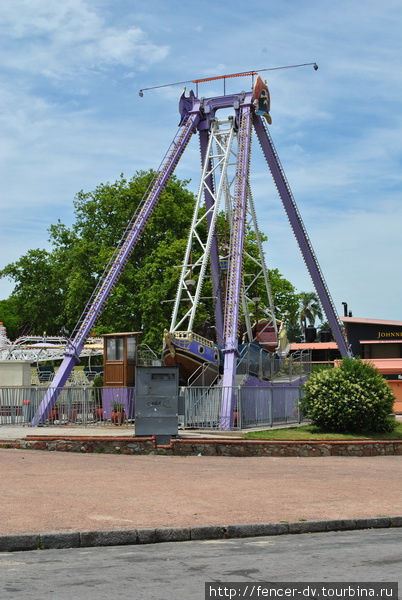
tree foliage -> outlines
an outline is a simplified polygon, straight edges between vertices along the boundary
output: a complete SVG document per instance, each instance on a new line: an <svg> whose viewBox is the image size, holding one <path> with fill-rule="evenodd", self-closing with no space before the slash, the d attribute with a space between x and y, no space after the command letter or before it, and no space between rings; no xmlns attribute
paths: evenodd
<svg viewBox="0 0 402 600"><path fill-rule="evenodd" d="M11 295L8 299L0 300L0 322L5 324L7 329L7 334L9 339L15 339L19 334L21 332L20 321L17 298Z"/></svg>
<svg viewBox="0 0 402 600"><path fill-rule="evenodd" d="M1 319L9 329L23 333L34 331L41 335L45 330L49 333L59 330L63 323L64 319L63 299L65 290L65 283L60 272L58 271L54 256L45 250L36 249L29 251L17 261L6 266L0 274L12 279L17 283L12 295L1 307Z"/></svg>
<svg viewBox="0 0 402 600"><path fill-rule="evenodd" d="M75 220L72 226L68 227L59 221L49 228L51 250L30 250L17 261L6 266L0 275L14 280L15 286L11 296L0 304L0 319L16 333L57 334L64 325L71 332L151 181L154 173L140 171L131 180L121 176L116 182L98 185L92 192L79 192L74 202ZM187 241L187 235L194 207L194 197L187 187L188 182L172 177L107 303L94 329L97 334L115 331L144 331L143 341L155 348L160 347L163 329L170 324L172 302L165 302L175 297L181 265ZM293 286L275 269L271 269L270 277L275 306L280 316L297 314L298 299ZM212 302L207 300L200 307L194 330L202 332L213 313ZM257 250L254 235L248 231L246 242L247 250L253 257ZM212 296L211 281L207 277L203 292L203 296ZM255 294L262 297L262 303L267 302L260 282L256 283ZM225 235L225 221L221 214L217 222L221 236ZM254 269L253 264L245 264L245 270Z"/></svg>
<svg viewBox="0 0 402 600"><path fill-rule="evenodd" d="M316 318L322 319L323 317L321 306L318 296L315 292L301 292L299 295L299 319L304 331L305 331L307 323L308 322L310 326L314 326Z"/></svg>

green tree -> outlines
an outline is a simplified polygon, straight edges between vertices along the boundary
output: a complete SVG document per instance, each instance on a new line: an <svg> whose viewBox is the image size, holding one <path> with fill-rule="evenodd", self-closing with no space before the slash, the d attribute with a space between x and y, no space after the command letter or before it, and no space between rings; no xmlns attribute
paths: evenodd
<svg viewBox="0 0 402 600"><path fill-rule="evenodd" d="M194 195L186 188L187 182L173 177L170 181L107 303L94 330L97 334L119 330L145 331L143 341L157 348L161 343L163 329L169 322L172 305L161 301L174 297L177 285L178 270L175 266L181 264L186 242L186 234L193 210ZM70 230L60 223L51 228L51 239L54 244L59 263L63 263L63 269L68 283L65 304L68 328L72 328L103 272L126 228L142 199L153 177L153 172L139 172L129 181L122 176L113 184L101 184L92 192L78 194L75 203L76 220Z"/></svg>
<svg viewBox="0 0 402 600"><path fill-rule="evenodd" d="M2 319L9 330L9 335L14 328L16 334L34 332L41 334L45 331L50 334L59 332L64 320L64 303L65 283L60 272L58 271L54 255L44 250L35 249L29 251L17 261L8 265L1 271L0 275L13 279L16 283L13 293L2 308L2 312L8 309L8 313L2 314Z"/></svg>
<svg viewBox="0 0 402 600"><path fill-rule="evenodd" d="M17 300L13 295L8 298L0 301L0 322L6 326L7 332L9 339L14 339L22 333L23 329L23 325L20 316L18 308L18 304Z"/></svg>
<svg viewBox="0 0 402 600"><path fill-rule="evenodd" d="M328 322L329 321L325 321L321 323L318 329L318 331L321 335L321 333L329 335L331 340L333 340L333 336L331 328Z"/></svg>
<svg viewBox="0 0 402 600"><path fill-rule="evenodd" d="M276 269L269 269L269 276L275 309L278 318L286 321L284 322L292 323L296 320L298 307L298 295L293 285Z"/></svg>
<svg viewBox="0 0 402 600"><path fill-rule="evenodd" d="M290 343L295 342L303 342L303 332L301 327L298 321L292 321L288 323L286 328L288 340Z"/></svg>
<svg viewBox="0 0 402 600"><path fill-rule="evenodd" d="M7 301L23 332L57 334L63 325L72 330L101 276L126 228L142 199L153 177L153 173L140 171L131 180L121 176L116 182L98 185L92 192L79 192L74 202L75 220L72 226L68 227L59 221L49 229L52 250L31 250L14 263L7 265L0 274L14 280L16 284L13 293ZM163 329L170 324L172 303L166 301L175 298L180 270L176 267L182 264L189 227L194 207L194 197L187 187L188 182L173 177L168 184L153 214L108 301L93 331L98 334L114 331L144 331L143 341L156 349L160 348ZM272 291L279 315L297 314L298 299L293 286L275 268L270 273ZM205 300L199 308L194 329L201 333L213 313L212 300ZM246 242L247 251L254 256L257 250L254 235L248 231ZM211 278L206 277L202 296L212 297ZM223 237L227 228L224 217L219 215L218 228ZM255 292L265 301L260 279ZM254 264L244 266L247 272L253 272Z"/></svg>
<svg viewBox="0 0 402 600"><path fill-rule="evenodd" d="M278 319L283 320L288 323L297 320L298 310L299 304L298 295L293 285L281 274L277 268L273 268L268 270L269 279L273 303L275 308L275 314ZM245 245L246 255L244 261L244 273L252 276L256 271L256 266L251 257L258 259L258 247L254 231L248 231L245 241ZM249 297L257 297L261 298L261 307L268 306L268 299L264 280L261 275L256 281L249 292ZM260 233L262 243L266 242L268 238L262 233Z"/></svg>
<svg viewBox="0 0 402 600"><path fill-rule="evenodd" d="M301 292L299 295L299 320L301 324L304 331L305 331L308 322L310 326L314 326L316 318L323 319L322 311L319 299L315 292Z"/></svg>

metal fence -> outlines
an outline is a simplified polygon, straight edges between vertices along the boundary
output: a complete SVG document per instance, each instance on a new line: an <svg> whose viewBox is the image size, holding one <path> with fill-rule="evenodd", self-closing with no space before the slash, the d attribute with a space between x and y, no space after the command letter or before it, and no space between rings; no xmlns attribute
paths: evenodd
<svg viewBox="0 0 402 600"><path fill-rule="evenodd" d="M219 427L222 398L224 393L234 393L234 415L238 415L238 403L239 397L236 388L210 387L186 387L184 390L184 428L211 429L218 429ZM237 425L237 417L236 419L236 427Z"/></svg>
<svg viewBox="0 0 402 600"><path fill-rule="evenodd" d="M56 402L49 412L43 425L77 425L82 426L112 424L120 425L132 422L134 418L134 410L135 392L134 388L115 388L75 387L69 387L60 388ZM0 392L0 425L29 425L47 391L47 387L1 387Z"/></svg>
<svg viewBox="0 0 402 600"><path fill-rule="evenodd" d="M290 381L302 377L308 376L311 372L311 352L305 350L297 351L286 357L280 357L274 354L268 353L260 347L248 344L241 351L237 367L237 375L253 375L264 380L281 379Z"/></svg>
<svg viewBox="0 0 402 600"><path fill-rule="evenodd" d="M302 391L301 382L297 384L286 383L256 387L190 387L182 388L183 401L179 419L184 428L211 429L219 429L221 409L223 397L233 396L233 428L237 429L300 422L301 418L298 406ZM110 425L121 425L134 423L135 411L135 388L115 388L71 387L60 388L55 404L48 413L43 425L95 426ZM47 387L16 387L0 388L0 425L29 425L45 395Z"/></svg>
<svg viewBox="0 0 402 600"><path fill-rule="evenodd" d="M299 408L299 402L302 396L302 385L269 385L262 387L202 388L190 387L184 389L184 428L211 429L219 429L222 400L224 396L233 395L233 429L242 429L263 426L271 427L278 424L295 423L301 423L302 417Z"/></svg>
<svg viewBox="0 0 402 600"><path fill-rule="evenodd" d="M282 384L263 387L247 388L242 388L239 390L240 400L240 427L244 429L252 427L268 426L272 427L275 425L291 423L300 423L302 419L299 404L303 391L301 385L290 385Z"/></svg>

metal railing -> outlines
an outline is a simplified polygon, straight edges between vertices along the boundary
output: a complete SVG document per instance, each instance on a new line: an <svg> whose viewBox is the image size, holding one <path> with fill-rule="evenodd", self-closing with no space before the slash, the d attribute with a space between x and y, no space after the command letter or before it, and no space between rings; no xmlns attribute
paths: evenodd
<svg viewBox="0 0 402 600"><path fill-rule="evenodd" d="M242 350L237 364L236 373L238 375L250 375L260 378L258 379L270 380L279 372L283 363L283 358L268 353L261 347L250 345L246 345Z"/></svg>
<svg viewBox="0 0 402 600"><path fill-rule="evenodd" d="M137 346L137 358L136 362L137 366L162 366L162 359L146 344L144 343Z"/></svg>
<svg viewBox="0 0 402 600"><path fill-rule="evenodd" d="M86 367L83 369L73 369L71 372L65 385L75 387L88 386L92 386L96 377L103 376L103 367ZM31 386L47 386L53 379L56 373L50 369L44 370L40 370L36 368L31 368Z"/></svg>
<svg viewBox="0 0 402 600"><path fill-rule="evenodd" d="M288 424L301 422L302 416L299 407L299 403L302 396L302 386L282 385L284 386L273 386L250 388L241 388L239 392L240 396L241 418L241 428L245 429L249 428L265 426L272 427L276 425Z"/></svg>
<svg viewBox="0 0 402 600"><path fill-rule="evenodd" d="M183 387L184 403L182 423L184 428L209 429L219 429L223 398L230 396L233 400L233 429L242 429L263 426L271 427L278 424L295 423L300 422L299 402L302 395L302 382L284 382L262 386L210 387ZM83 427L92 426L121 425L134 423L135 413L135 388L101 388L84 386L78 387L67 386L60 389L56 401L41 425L79 426ZM46 392L46 387L0 387L0 425L12 425L29 426Z"/></svg>
<svg viewBox="0 0 402 600"><path fill-rule="evenodd" d="M301 423L302 417L299 408L299 403L303 393L301 384L294 385L284 383L280 385L269 385L258 387L236 387L230 388L216 387L212 388L188 387L184 389L184 428L209 429L219 429L220 415L222 400L225 395L232 394L234 399L233 414L233 429L244 429L253 427L266 426L271 427L278 424L295 423Z"/></svg>
<svg viewBox="0 0 402 600"><path fill-rule="evenodd" d="M184 428L211 429L219 429L221 406L223 394L226 388L220 387L187 387L184 391ZM236 411L238 397L235 389L236 397L235 409Z"/></svg>
<svg viewBox="0 0 402 600"><path fill-rule="evenodd" d="M311 356L311 351L307 350L302 350L293 353L282 359L280 368L276 374L276 378L290 381L299 379L306 378L310 375L312 369Z"/></svg>
<svg viewBox="0 0 402 600"><path fill-rule="evenodd" d="M191 341L195 341L205 346L215 349L216 345L210 340L192 331L174 331L173 334L176 339L186 340Z"/></svg>
<svg viewBox="0 0 402 600"><path fill-rule="evenodd" d="M42 425L62 425L81 426L114 424L119 425L132 422L134 418L135 408L135 388L101 388L85 386L76 387L68 386L60 389L56 401ZM0 425L18 425L29 426L33 417L42 401L47 390L47 387L0 387Z"/></svg>
<svg viewBox="0 0 402 600"><path fill-rule="evenodd" d="M215 384L219 376L219 370L217 365L209 361L206 361L199 366L190 376L187 381L187 386L201 386L207 386L207 382L210 387ZM210 373L216 371L216 376ZM208 371L208 377L206 375Z"/></svg>
<svg viewBox="0 0 402 600"><path fill-rule="evenodd" d="M291 380L308 376L311 371L311 352L303 350L295 352L286 357L281 357L267 352L257 345L249 344L242 348L236 371L238 375L244 375L249 374L264 380L280 379L292 381Z"/></svg>

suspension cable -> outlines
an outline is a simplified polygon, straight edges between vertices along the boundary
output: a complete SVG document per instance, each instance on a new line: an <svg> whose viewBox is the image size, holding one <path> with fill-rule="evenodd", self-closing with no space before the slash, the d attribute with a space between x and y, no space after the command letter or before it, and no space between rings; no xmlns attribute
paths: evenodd
<svg viewBox="0 0 402 600"><path fill-rule="evenodd" d="M282 66L253 70L235 73L191 80L183 81L160 85L139 89L139 96L143 97L143 92L168 87L193 83L197 84L199 83L237 77L254 76L262 72L281 70L297 68L307 66L313 66L314 70L318 70L318 66L316 62L311 62L307 63L298 64Z"/></svg>

